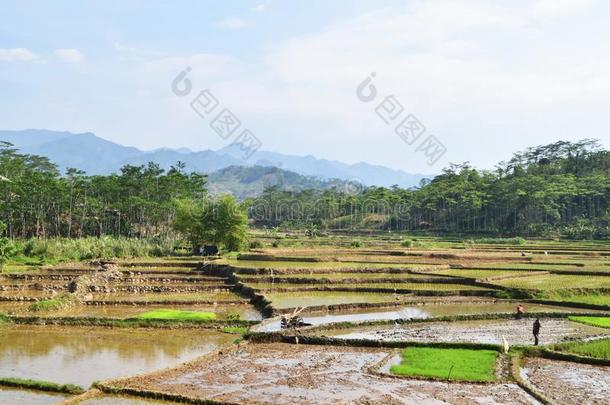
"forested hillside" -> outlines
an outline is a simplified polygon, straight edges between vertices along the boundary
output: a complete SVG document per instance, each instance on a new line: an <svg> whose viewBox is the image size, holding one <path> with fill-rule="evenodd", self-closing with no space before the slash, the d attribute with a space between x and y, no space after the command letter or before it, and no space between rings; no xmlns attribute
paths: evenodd
<svg viewBox="0 0 610 405"><path fill-rule="evenodd" d="M285 224L315 224L323 228L375 228L395 230L427 230L452 233L461 232L532 236L563 236L575 238L606 238L610 236L610 152L600 149L596 140L584 140L576 143L562 142L531 148L515 155L507 162L501 162L494 171L479 171L464 163L446 168L443 173L415 190L371 187L356 196L332 191L308 191L293 193L270 190L254 202L251 212L257 225L274 226Z"/></svg>
<svg viewBox="0 0 610 405"><path fill-rule="evenodd" d="M287 190L283 188L285 172L256 169L269 177L266 191L260 196L246 201L250 206L250 219L255 226L333 229L423 230L441 233L465 233L534 236L562 236L574 238L608 238L610 234L610 153L600 148L595 140L584 140L576 143L562 142L531 148L498 165L495 171L479 171L465 163L446 168L442 174L414 189L373 187L362 189L341 184L337 188L328 183L325 190ZM63 177L55 165L44 157L20 153L8 143L2 143L0 150L0 220L6 224L9 237L74 237L103 235L144 236L165 236L171 232L171 225L175 215L175 198L199 200L206 195L206 176L196 173L187 173L183 164L176 164L166 172L153 162L142 166L125 165L118 174L89 176L73 168ZM232 169L223 174L237 179L247 175L239 169ZM313 178L311 186L320 186Z"/></svg>

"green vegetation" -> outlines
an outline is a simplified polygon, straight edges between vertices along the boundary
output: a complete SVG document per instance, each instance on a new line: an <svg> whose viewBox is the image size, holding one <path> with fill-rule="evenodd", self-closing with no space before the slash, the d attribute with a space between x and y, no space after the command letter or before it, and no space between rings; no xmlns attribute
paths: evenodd
<svg viewBox="0 0 610 405"><path fill-rule="evenodd" d="M417 231L484 234L492 236L538 236L553 237L562 236L572 239L598 239L610 237L610 220L608 216L610 205L610 152L600 149L598 141L586 139L578 142L561 141L552 144L534 147L515 154L508 162L501 162L495 171L478 171L467 163L451 165L433 179L422 182L422 186L413 190L397 188L369 187L354 195L328 190L285 191L277 188L270 188L252 202L253 222L259 226L275 226L302 228L309 224L318 225L319 229L379 229L397 231ZM474 243L507 244L523 245L524 241L518 238L506 240L483 238Z"/></svg>
<svg viewBox="0 0 610 405"><path fill-rule="evenodd" d="M10 259L16 254L17 250L13 242L8 238L3 235L6 229L6 225L0 220L0 273L4 272L4 266L6 262Z"/></svg>
<svg viewBox="0 0 610 405"><path fill-rule="evenodd" d="M7 324L8 324L12 323L11 319L5 315L1 313L0 314L0 325Z"/></svg>
<svg viewBox="0 0 610 405"><path fill-rule="evenodd" d="M610 360L610 339L602 339L586 342L572 342L560 344L553 347L556 350L575 354L583 356L591 357Z"/></svg>
<svg viewBox="0 0 610 405"><path fill-rule="evenodd" d="M246 327L224 327L220 330L224 333L235 334L245 335L248 331L248 328Z"/></svg>
<svg viewBox="0 0 610 405"><path fill-rule="evenodd" d="M126 165L116 174L105 176L90 176L79 170L69 168L63 177L55 164L45 157L20 153L9 143L0 141L0 173L11 181L0 181L0 219L7 224L8 237L25 239L32 237L46 239L58 237L115 236L134 237L148 239L156 238L165 239L171 238L173 233L171 222L175 214L175 208L171 201L176 198L201 199L205 193L206 176L195 173L186 173L184 164L178 163L166 172L156 162L140 166Z"/></svg>
<svg viewBox="0 0 610 405"><path fill-rule="evenodd" d="M51 382L17 378L0 378L0 385L24 388L45 391L67 393L76 395L81 394L86 391L79 386L70 384L59 384Z"/></svg>
<svg viewBox="0 0 610 405"><path fill-rule="evenodd" d="M579 316L572 316L568 318L572 321L583 323L588 325L606 328L610 328L610 317L601 317Z"/></svg>
<svg viewBox="0 0 610 405"><path fill-rule="evenodd" d="M231 195L224 195L216 199L210 199L199 202L193 200L181 199L175 201L177 212L174 224L175 229L184 234L195 248L208 244L220 245L229 251L236 251L243 247L247 239L247 226L248 220L245 204L239 204Z"/></svg>
<svg viewBox="0 0 610 405"><path fill-rule="evenodd" d="M77 299L72 295L67 293L54 298L38 301L32 304L27 309L32 312L55 311L71 306L77 303Z"/></svg>
<svg viewBox="0 0 610 405"><path fill-rule="evenodd" d="M537 298L545 299L555 301L562 301L595 305L606 306L610 306L610 294L606 294L592 291L588 291L586 294L581 292L569 290L547 290L537 295Z"/></svg>
<svg viewBox="0 0 610 405"><path fill-rule="evenodd" d="M419 376L462 381L494 381L494 374L495 364L498 352L490 350L452 349L419 347L409 347L402 352L403 360L399 365L393 365L390 370L393 374L408 376Z"/></svg>
<svg viewBox="0 0 610 405"><path fill-rule="evenodd" d="M593 289L610 288L610 277L606 276L591 276L548 274L528 277L500 280L493 283L506 287L522 289L554 290L563 289L571 289L588 288Z"/></svg>
<svg viewBox="0 0 610 405"><path fill-rule="evenodd" d="M184 311L180 310L164 309L157 309L157 310L146 312L135 316L133 319L158 320L194 321L207 321L216 319L216 314L211 312Z"/></svg>
<svg viewBox="0 0 610 405"><path fill-rule="evenodd" d="M480 238L473 241L476 244L491 244L512 245L526 245L526 240L521 237L515 237L513 238Z"/></svg>

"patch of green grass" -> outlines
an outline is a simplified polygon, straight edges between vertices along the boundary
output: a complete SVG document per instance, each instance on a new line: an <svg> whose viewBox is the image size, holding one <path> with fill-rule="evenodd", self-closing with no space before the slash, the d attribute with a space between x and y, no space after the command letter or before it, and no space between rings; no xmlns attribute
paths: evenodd
<svg viewBox="0 0 610 405"><path fill-rule="evenodd" d="M403 360L399 365L393 365L390 370L393 374L408 376L420 376L462 381L495 381L494 371L496 359L498 354L496 351L488 350L453 349L418 347L409 347L402 352Z"/></svg>
<svg viewBox="0 0 610 405"><path fill-rule="evenodd" d="M586 342L572 342L558 345L554 347L557 350L584 356L610 360L610 339L603 339Z"/></svg>
<svg viewBox="0 0 610 405"><path fill-rule="evenodd" d="M220 330L224 333L233 334L238 334L242 335L248 332L248 328L244 327L225 327Z"/></svg>
<svg viewBox="0 0 610 405"><path fill-rule="evenodd" d="M188 321L207 321L216 319L216 314L211 312L184 311L168 309L160 309L147 312L135 316L133 319L165 320Z"/></svg>
<svg viewBox="0 0 610 405"><path fill-rule="evenodd" d="M0 325L7 324L13 323L9 317L2 313L0 313Z"/></svg>
<svg viewBox="0 0 610 405"><path fill-rule="evenodd" d="M601 327L606 328L610 328L610 317L605 317L583 316L571 316L567 319L577 322L593 326Z"/></svg>
<svg viewBox="0 0 610 405"><path fill-rule="evenodd" d="M66 294L50 299L42 300L34 303L29 306L27 310L34 312L53 311L62 309L72 305L76 302L76 298L70 295Z"/></svg>
<svg viewBox="0 0 610 405"><path fill-rule="evenodd" d="M555 301L562 301L595 305L606 306L610 306L610 294L604 293L600 291L590 290L585 293L568 289L558 290L543 291L537 294L536 297L537 298Z"/></svg>
<svg viewBox="0 0 610 405"><path fill-rule="evenodd" d="M82 387L71 384L59 384L51 382L16 378L0 378L0 385L32 389L37 390L56 392L75 394L80 394L85 391Z"/></svg>
<svg viewBox="0 0 610 405"><path fill-rule="evenodd" d="M589 288L593 289L606 288L610 288L610 277L604 276L596 276L564 275L550 274L548 275L543 275L495 281L494 284L510 288L547 290L568 289Z"/></svg>

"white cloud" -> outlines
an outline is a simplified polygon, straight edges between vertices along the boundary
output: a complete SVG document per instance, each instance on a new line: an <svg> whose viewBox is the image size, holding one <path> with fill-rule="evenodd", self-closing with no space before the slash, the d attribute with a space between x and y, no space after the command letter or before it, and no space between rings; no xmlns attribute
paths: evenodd
<svg viewBox="0 0 610 405"><path fill-rule="evenodd" d="M76 49L56 49L54 52L55 55L65 62L72 63L77 63L81 62L84 58L84 56L81 52Z"/></svg>
<svg viewBox="0 0 610 405"><path fill-rule="evenodd" d="M254 12L261 12L265 10L267 6L265 3L260 3L255 6L251 7L251 9L250 10Z"/></svg>
<svg viewBox="0 0 610 405"><path fill-rule="evenodd" d="M13 61L30 62L35 61L39 59L37 55L31 51L25 48L12 48L8 49L0 49L0 61L6 61L10 62Z"/></svg>
<svg viewBox="0 0 610 405"><path fill-rule="evenodd" d="M245 27L249 24L248 23L247 21L241 18L237 17L228 17L224 19L219 21L215 24L216 27L224 29L240 29Z"/></svg>

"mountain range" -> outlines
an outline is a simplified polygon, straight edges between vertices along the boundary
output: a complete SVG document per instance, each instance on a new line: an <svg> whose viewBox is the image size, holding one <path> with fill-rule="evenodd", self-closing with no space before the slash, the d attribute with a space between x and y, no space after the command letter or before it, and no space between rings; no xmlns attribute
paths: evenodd
<svg viewBox="0 0 610 405"><path fill-rule="evenodd" d="M421 179L433 176L420 174L413 174L382 166L363 163L350 164L307 156L299 156L259 150L246 160L242 160L243 152L241 145L231 145L216 151L211 150L195 151L186 148L174 149L163 148L150 151L145 151L106 140L91 133L76 133L34 129L16 131L0 130L0 141L10 142L23 153L45 156L58 165L62 171L69 167L80 169L90 174L106 175L117 171L126 164L142 165L152 161L166 169L180 161L185 163L187 171L194 171L210 174L210 183L213 187L215 179L219 182L217 189L223 190L222 179L228 182L244 184L244 179L253 180L252 172L259 176L250 186L242 187L241 191L250 197L254 192L253 183L264 184L263 177L280 173L284 179L291 178L297 189L308 185L312 188L326 188L337 184L336 180L367 185L412 187L418 185ZM261 166L280 169L271 172L259 169ZM236 167L249 168L245 171ZM290 172L301 176L293 176Z"/></svg>

